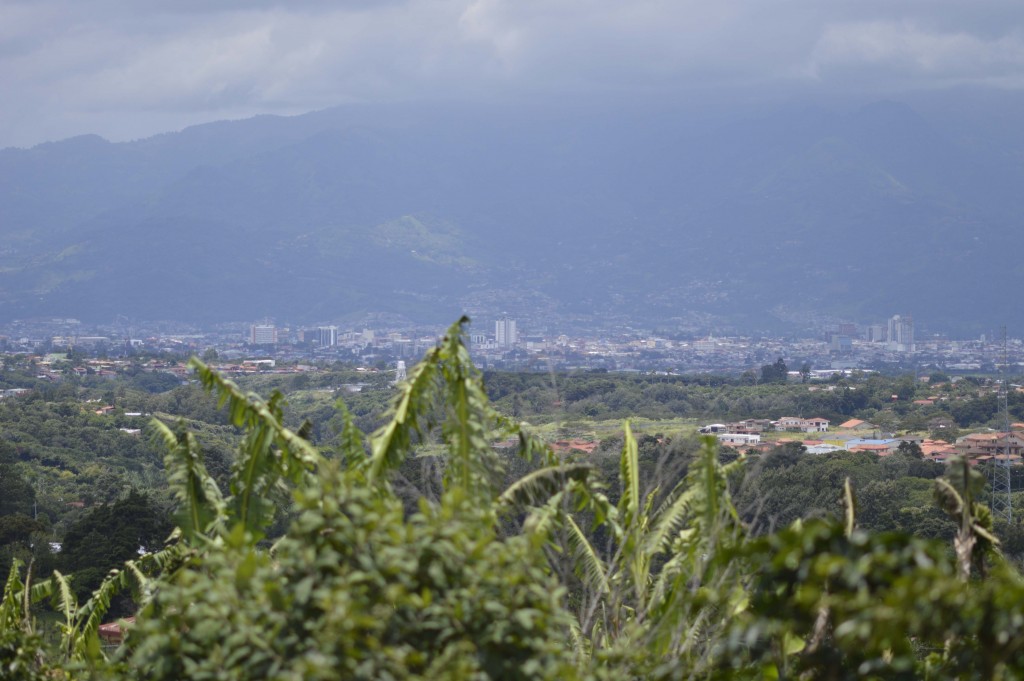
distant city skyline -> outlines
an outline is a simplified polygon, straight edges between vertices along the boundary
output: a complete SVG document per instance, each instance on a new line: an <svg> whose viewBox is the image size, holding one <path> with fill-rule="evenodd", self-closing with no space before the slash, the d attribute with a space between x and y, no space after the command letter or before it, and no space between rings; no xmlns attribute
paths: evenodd
<svg viewBox="0 0 1024 681"><path fill-rule="evenodd" d="M755 372L781 356L790 368L791 379L809 366L810 375L821 380L837 372L877 370L926 376L935 372L997 374L1006 355L1013 376L1024 374L1024 340L1008 336L1004 345L1001 334L972 339L915 339L910 349L908 331L894 328L909 322L906 314L890 316L883 328L893 325L895 342L871 337L873 326L839 322L808 337L758 337L719 334L669 338L650 331L625 328L573 333L539 333L507 346L496 341L498 333L507 333L511 317L499 317L494 323L496 333L471 333L467 339L474 359L482 369L533 370L603 370L678 374ZM224 361L277 359L286 362L353 362L395 371L399 360L410 366L439 341L445 327L366 327L341 324L327 324L276 326L271 319L249 324L223 324L208 330L189 325L176 332L174 323L133 321L138 337L123 337L124 329L115 325L92 325L71 317L0 326L0 354L13 354L79 351L99 357L171 352L180 355L201 355L213 348ZM332 347L321 342L336 339Z"/></svg>

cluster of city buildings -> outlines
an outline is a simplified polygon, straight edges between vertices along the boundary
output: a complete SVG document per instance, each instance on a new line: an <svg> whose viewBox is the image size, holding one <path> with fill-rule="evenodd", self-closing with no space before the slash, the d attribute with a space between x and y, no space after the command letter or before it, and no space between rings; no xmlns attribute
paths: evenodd
<svg viewBox="0 0 1024 681"><path fill-rule="evenodd" d="M767 432L798 432L811 433L828 432L830 420L818 417L813 417L808 419L786 416L777 420L759 419L748 419L736 422L709 424L700 428L699 432L706 434L734 434L755 435Z"/></svg>
<svg viewBox="0 0 1024 681"><path fill-rule="evenodd" d="M912 353L916 351L913 318L908 315L894 315L884 324L871 324L865 328L862 337L867 343L883 345L887 351L899 353ZM830 334L830 343L833 351L841 354L853 352L853 339L859 337L857 325L851 324L840 324L836 332Z"/></svg>
<svg viewBox="0 0 1024 681"><path fill-rule="evenodd" d="M675 373L753 373L755 381L759 367L783 357L793 380L827 377L837 372L860 370L983 373L995 373L1005 368L1014 376L1024 370L1024 343L1020 339L992 340L988 338L957 340L933 336L920 338L910 315L895 315L884 323L861 326L845 323L835 324L808 338L706 334L702 336L663 335L627 326L586 335L546 332L543 326L525 332L519 319L504 315L468 329L471 350L479 366L493 369L560 371L597 369ZM227 359L267 357L285 361L337 360L373 365L413 361L435 345L444 327L398 325L382 317L379 323L352 328L337 324L307 326L281 325L269 320L246 324L223 324L205 328L160 322L146 324L91 326L74 319L21 320L0 329L0 351L44 353L76 350L95 355L115 356L143 352L166 352L179 355L200 354L212 348Z"/></svg>
<svg viewBox="0 0 1024 681"><path fill-rule="evenodd" d="M126 358L76 358L72 362L65 353L51 353L43 355L22 355L20 360L30 366L35 379L51 382L59 382L69 375L81 377L96 377L102 379L113 379L123 375L128 371L137 371L169 374L184 382L194 378L192 369L184 362L149 359L141 362ZM319 371L319 367L314 365L291 363L277 367L275 359L250 359L237 362L211 362L211 366L221 373L237 375L264 373L294 374ZM0 399L21 396L31 391L27 388L0 389Z"/></svg>
<svg viewBox="0 0 1024 681"><path fill-rule="evenodd" d="M960 436L953 442L914 435L895 436L881 432L874 424L858 419L849 419L830 432L828 419L784 417L777 420L751 419L730 423L713 423L701 427L698 432L715 435L720 444L751 452L765 452L787 443L799 443L807 454L823 454L839 451L864 452L886 457L898 451L903 444L914 445L919 448L925 460L944 463L952 456L960 456L973 465L983 465L993 462L1018 466L1024 459L1024 423L1014 423L1004 432L977 432ZM783 432L821 433L818 437L798 440L770 435ZM865 437L866 432L872 432L871 436Z"/></svg>

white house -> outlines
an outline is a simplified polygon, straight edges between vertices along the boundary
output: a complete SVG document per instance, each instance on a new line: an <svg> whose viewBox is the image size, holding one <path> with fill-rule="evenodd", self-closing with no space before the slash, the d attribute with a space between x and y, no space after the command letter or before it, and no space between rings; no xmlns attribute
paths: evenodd
<svg viewBox="0 0 1024 681"><path fill-rule="evenodd" d="M796 417L782 417L776 423L776 429L781 431L800 432L827 432L829 424L829 420L818 417L808 419L804 419Z"/></svg>
<svg viewBox="0 0 1024 681"><path fill-rule="evenodd" d="M716 435L719 442L724 445L735 446L748 446L755 445L760 443L760 435L747 433L720 433Z"/></svg>

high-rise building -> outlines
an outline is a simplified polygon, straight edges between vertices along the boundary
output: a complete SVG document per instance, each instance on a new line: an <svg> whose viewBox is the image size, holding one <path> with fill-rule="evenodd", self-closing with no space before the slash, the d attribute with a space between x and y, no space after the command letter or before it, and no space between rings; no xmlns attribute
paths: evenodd
<svg viewBox="0 0 1024 681"><path fill-rule="evenodd" d="M888 350L898 352L912 352L915 350L913 318L909 316L894 315L888 322Z"/></svg>
<svg viewBox="0 0 1024 681"><path fill-rule="evenodd" d="M337 345L338 337L338 328L335 326L322 326L317 329L318 342L321 347L334 347Z"/></svg>
<svg viewBox="0 0 1024 681"><path fill-rule="evenodd" d="M498 346L504 348L511 348L518 342L518 338L516 324L516 320L506 317L495 322L495 341Z"/></svg>
<svg viewBox="0 0 1024 681"><path fill-rule="evenodd" d="M270 324L255 324L250 327L250 334L249 343L255 345L275 345L278 341L277 330L275 326Z"/></svg>
<svg viewBox="0 0 1024 681"><path fill-rule="evenodd" d="M888 327L882 324L872 324L867 329L867 341L874 343L886 342L887 338L886 332Z"/></svg>

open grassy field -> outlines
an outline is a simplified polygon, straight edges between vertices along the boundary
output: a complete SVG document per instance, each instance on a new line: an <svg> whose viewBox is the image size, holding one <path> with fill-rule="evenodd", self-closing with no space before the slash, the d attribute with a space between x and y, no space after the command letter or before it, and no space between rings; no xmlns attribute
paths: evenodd
<svg viewBox="0 0 1024 681"><path fill-rule="evenodd" d="M600 440L622 432L624 421L616 419L608 420L566 420L531 426L532 430L545 440L572 438L587 440ZM662 435L670 438L692 434L701 426L697 420L681 418L666 419L632 418L630 422L633 431L639 434Z"/></svg>

